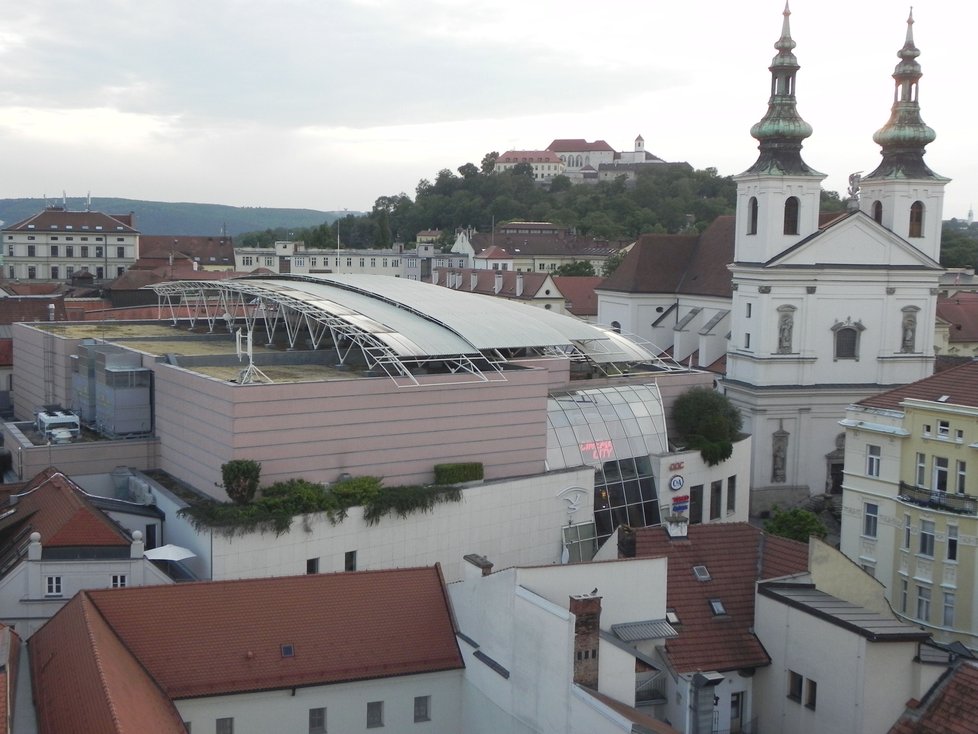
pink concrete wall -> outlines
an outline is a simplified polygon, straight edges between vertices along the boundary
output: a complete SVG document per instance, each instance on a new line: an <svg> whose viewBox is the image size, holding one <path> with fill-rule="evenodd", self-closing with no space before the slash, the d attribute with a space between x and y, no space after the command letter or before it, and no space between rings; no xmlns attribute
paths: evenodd
<svg viewBox="0 0 978 734"><path fill-rule="evenodd" d="M387 377L273 385L238 385L207 378L167 365L156 365L156 430L161 443L161 468L207 492L224 495L218 486L221 464L232 459L253 459L261 462L263 483L298 476L314 481L334 481L341 473L383 475L387 484L431 482L436 462L483 461L487 479L542 473L546 454L546 399L550 373L544 369L508 372L506 382L471 383L468 377L432 378L442 384L399 388Z"/></svg>

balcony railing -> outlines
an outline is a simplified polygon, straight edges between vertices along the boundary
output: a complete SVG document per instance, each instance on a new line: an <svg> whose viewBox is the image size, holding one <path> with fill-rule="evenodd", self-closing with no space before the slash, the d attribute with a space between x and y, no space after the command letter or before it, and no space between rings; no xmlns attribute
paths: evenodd
<svg viewBox="0 0 978 734"><path fill-rule="evenodd" d="M667 699L665 689L666 680L664 675L660 672L649 678L645 679L638 677L636 681L636 690L635 695L636 705L664 703Z"/></svg>
<svg viewBox="0 0 978 734"><path fill-rule="evenodd" d="M898 499L931 509L973 516L978 515L978 498L964 494L950 493L937 490L930 490L914 486L901 481L899 486L900 492Z"/></svg>

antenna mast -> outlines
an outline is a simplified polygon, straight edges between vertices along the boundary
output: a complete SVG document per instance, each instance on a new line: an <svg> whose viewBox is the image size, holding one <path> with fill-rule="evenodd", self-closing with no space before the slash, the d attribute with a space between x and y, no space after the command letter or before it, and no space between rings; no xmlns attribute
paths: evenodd
<svg viewBox="0 0 978 734"><path fill-rule="evenodd" d="M248 367L239 371L238 384L249 384L256 382L273 383L259 368L254 365L253 358L253 331L249 328L245 336L239 326L236 332L236 352L240 362L245 355L248 359ZM242 341L246 343L242 349Z"/></svg>

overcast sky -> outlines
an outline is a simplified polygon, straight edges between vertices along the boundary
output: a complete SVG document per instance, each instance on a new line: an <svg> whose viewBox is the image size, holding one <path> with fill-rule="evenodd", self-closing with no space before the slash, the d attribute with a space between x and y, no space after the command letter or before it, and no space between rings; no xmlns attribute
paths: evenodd
<svg viewBox="0 0 978 734"><path fill-rule="evenodd" d="M631 150L638 133L660 158L736 175L754 163L757 147L748 130L766 111L773 46L781 31L782 0L491 0L101 0L97 3L35 0L7 4L0 33L0 197L107 196L248 206L369 209L378 196L414 191L419 180L482 158L488 150L543 149L555 138L604 139L618 150ZM829 175L824 186L844 193L849 172L873 170L880 157L871 135L888 120L897 50L903 45L909 6L890 0L793 0L791 22L800 67L797 90L799 112L815 128L802 153L808 165ZM938 134L925 159L933 170L954 180L947 188L944 217L964 217L978 194L978 154L973 37L978 24L978 4L969 0L917 0L914 33L924 74L919 91L923 118Z"/></svg>

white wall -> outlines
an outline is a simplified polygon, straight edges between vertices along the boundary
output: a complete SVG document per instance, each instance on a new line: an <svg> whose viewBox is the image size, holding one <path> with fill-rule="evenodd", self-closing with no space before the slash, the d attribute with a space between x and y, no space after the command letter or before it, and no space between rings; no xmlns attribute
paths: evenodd
<svg viewBox="0 0 978 734"><path fill-rule="evenodd" d="M189 722L193 732L214 732L216 718L234 717L234 734L267 734L271 732L308 732L309 708L326 707L327 732L366 732L367 702L384 701L384 727L382 731L413 732L420 734L457 734L461 729L461 695L462 669L434 673L243 694L178 700L174 702L184 721ZM414 723L414 696L431 696L430 709L431 721Z"/></svg>
<svg viewBox="0 0 978 734"><path fill-rule="evenodd" d="M294 518L291 531L282 535L252 533L243 537L227 538L214 533L212 540L212 576L214 580L301 574L306 572L306 559L319 558L319 572L344 571L345 552L357 550L357 570L421 566L441 562L446 581L460 578L464 554L483 554L499 568L515 565L559 563L562 550L561 528L571 522L585 522L593 520L593 469L583 468L512 480L494 482L463 489L463 501L437 504L429 513L417 512L405 518L387 517L372 527L363 520L362 508L351 508L348 518L333 526L323 514ZM574 515L568 515L569 503L559 493L572 488L582 489L574 494L581 501ZM204 536L191 548L201 554L209 552ZM174 519L169 518L166 526L171 529Z"/></svg>

